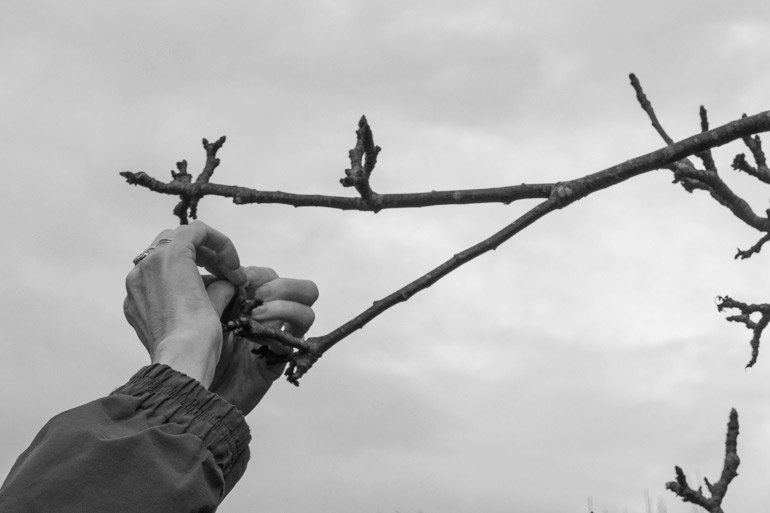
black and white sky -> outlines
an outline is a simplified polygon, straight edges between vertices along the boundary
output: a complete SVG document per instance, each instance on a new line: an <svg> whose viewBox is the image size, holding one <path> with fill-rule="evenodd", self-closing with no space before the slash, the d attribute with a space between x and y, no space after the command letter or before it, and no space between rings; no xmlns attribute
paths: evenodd
<svg viewBox="0 0 770 513"><path fill-rule="evenodd" d="M372 184L378 192L411 192L562 181L594 172L662 147L628 84L628 73L637 73L668 132L677 140L699 132L698 107L707 106L713 127L770 108L770 4L758 0L725 2L595 0L435 1L32 1L5 0L0 18L0 159L4 176L0 196L3 222L0 385L5 422L0 423L0 473L5 473L48 417L100 396L123 383L149 359L123 316L124 279L133 259L162 229L174 225L173 198L126 185L119 171L144 171L165 180L177 160L187 159L194 171L203 165L201 138L228 137L213 181L268 190L353 196L339 186L359 116L366 113L382 151ZM770 363L763 357L747 372L749 333L717 313L713 298L723 293L752 302L770 301L767 255L735 262L735 247L750 247L759 236L704 194L686 194L665 170L637 177L548 216L503 245L378 318L328 353L296 388L281 381L248 418L253 434L251 468L219 511L375 513L586 512L590 496L596 511L645 512L645 491L671 513L693 512L663 488L679 464L691 477L719 478L729 409L739 410L741 468L724 504L728 511L753 511L770 501L765 472L770 459ZM232 237L245 264L271 266L281 275L315 280L321 292L311 336L327 333L377 300L507 225L536 202L361 213L281 206L237 206L219 197L201 201L200 218ZM729 168L734 155L746 149L735 143L714 152L727 181L763 213L768 197L759 185Z"/></svg>

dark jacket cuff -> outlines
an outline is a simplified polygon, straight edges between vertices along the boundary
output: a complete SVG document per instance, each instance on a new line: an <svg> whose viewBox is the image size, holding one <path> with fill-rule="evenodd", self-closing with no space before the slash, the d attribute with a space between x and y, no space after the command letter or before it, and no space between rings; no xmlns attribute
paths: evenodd
<svg viewBox="0 0 770 513"><path fill-rule="evenodd" d="M185 432L196 435L210 452L223 474L225 482L225 495L231 490L244 473L249 457L248 445L251 438L248 426L242 413L234 406L215 394L208 391L197 381L163 364L154 364L143 368L132 377L128 383L113 391L111 395L122 394L140 399L140 408L147 412L149 420L159 423L172 423L181 426Z"/></svg>

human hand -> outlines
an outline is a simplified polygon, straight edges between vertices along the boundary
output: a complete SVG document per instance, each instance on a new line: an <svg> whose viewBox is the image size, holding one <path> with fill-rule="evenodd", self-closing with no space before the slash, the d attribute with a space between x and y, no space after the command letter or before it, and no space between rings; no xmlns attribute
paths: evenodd
<svg viewBox="0 0 770 513"><path fill-rule="evenodd" d="M252 310L251 318L268 327L285 330L297 337L302 337L314 322L314 314L311 307L318 297L317 287L312 281L281 278L270 268L249 267L245 270L250 281L247 288L248 298L262 300L262 305ZM260 345L230 332L225 332L221 354L210 389L238 408L245 415L251 411L266 393L274 381L281 376L285 367L285 362L270 364L266 358L260 358L251 351ZM220 293L225 297L229 284L223 281L215 281L207 289L213 303L221 303ZM289 355L293 350L271 339L263 339L259 342L267 345L272 352L281 355Z"/></svg>
<svg viewBox="0 0 770 513"><path fill-rule="evenodd" d="M127 296L124 302L124 314L148 351L153 363L162 363L197 380L207 388L212 380L222 345L221 315L237 288L248 284L247 272L242 268L234 245L225 235L199 221L161 232L155 239L149 249L142 253L126 279ZM211 302L198 269L200 265L216 276L227 281L218 287L219 292Z"/></svg>

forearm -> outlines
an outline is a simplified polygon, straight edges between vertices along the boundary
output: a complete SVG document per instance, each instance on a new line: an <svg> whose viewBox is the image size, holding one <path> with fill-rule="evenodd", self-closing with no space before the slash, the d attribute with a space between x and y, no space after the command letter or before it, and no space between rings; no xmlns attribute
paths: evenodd
<svg viewBox="0 0 770 513"><path fill-rule="evenodd" d="M242 475L248 460L249 430L241 413L226 401L207 391L196 381L163 365L153 365L143 369L109 396L68 411L53 418L40 432L29 447L18 459L0 490L0 511L28 512L39 511L75 512L88 511L141 511L145 513L166 512L213 511Z"/></svg>

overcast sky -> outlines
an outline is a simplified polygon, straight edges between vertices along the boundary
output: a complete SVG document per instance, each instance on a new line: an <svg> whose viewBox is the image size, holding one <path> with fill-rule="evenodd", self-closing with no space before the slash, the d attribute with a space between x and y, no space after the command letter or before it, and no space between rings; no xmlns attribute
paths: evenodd
<svg viewBox="0 0 770 513"><path fill-rule="evenodd" d="M636 102L627 73L636 72L671 136L678 140L699 131L698 106L706 104L713 126L769 109L770 9L765 1L663 1L298 1L98 1L38 2L5 0L0 21L0 158L4 179L0 194L3 220L0 386L5 390L0 428L0 473L4 474L49 416L111 392L149 360L123 316L124 278L133 260L164 227L174 226L175 199L126 185L119 171L145 171L165 181L176 161L185 158L196 173L204 161L200 138L228 137L213 181L267 190L354 195L339 186L359 116L366 113L382 151L372 184L379 193L499 186L573 179L659 148L662 144ZM501 247L462 268L340 343L311 370L298 389L280 381L248 418L253 437L251 467L219 511L377 513L586 512L590 496L596 512L645 512L645 491L671 513L694 511L663 488L680 464L694 482L696 476L720 477L729 409L739 410L741 467L724 503L725 511L754 511L770 502L766 468L770 461L770 353L747 372L749 332L716 312L714 297L723 293L751 302L769 302L767 254L737 263L734 248L750 246L760 237L704 194L687 194L660 170L608 189L546 217ZM281 275L315 280L321 292L311 336L327 333L377 300L510 223L537 202L360 213L281 206L236 206L223 198L204 198L199 218L231 236L246 264L271 266ZM735 143L714 153L723 176L762 213L767 206L767 193L728 165L742 147Z"/></svg>

